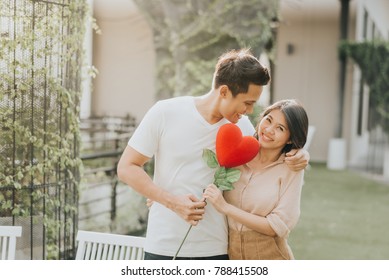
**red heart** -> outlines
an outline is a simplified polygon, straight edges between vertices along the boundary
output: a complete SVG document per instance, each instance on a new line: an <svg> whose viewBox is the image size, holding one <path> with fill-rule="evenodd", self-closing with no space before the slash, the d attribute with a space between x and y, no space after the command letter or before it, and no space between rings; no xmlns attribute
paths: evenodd
<svg viewBox="0 0 389 280"><path fill-rule="evenodd" d="M216 154L219 164L227 168L235 167L246 163L253 159L259 151L260 145L257 139L251 136L242 136L242 133L239 127L232 123L228 123L220 127L216 137Z"/></svg>

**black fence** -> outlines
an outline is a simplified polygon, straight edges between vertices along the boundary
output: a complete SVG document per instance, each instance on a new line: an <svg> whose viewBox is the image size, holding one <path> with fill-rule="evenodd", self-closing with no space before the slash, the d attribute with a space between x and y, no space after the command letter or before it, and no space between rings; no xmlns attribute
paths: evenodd
<svg viewBox="0 0 389 280"><path fill-rule="evenodd" d="M78 224L78 229L119 233L123 234L142 235L145 231L147 212L147 208L144 199L129 187L119 182L117 176L116 170L119 159L124 149L136 126L135 119L129 116L125 118L105 117L97 117L84 120L81 122L82 142L81 140L82 151L81 158L83 162L83 174L80 186L80 194Z"/></svg>
<svg viewBox="0 0 389 280"><path fill-rule="evenodd" d="M19 225L23 227L22 238L18 239L16 259L72 259L74 255L78 200L79 162L78 118L79 112L79 94L81 86L82 53L83 21L85 17L85 1L59 0L55 1L23 0L0 0L0 166L0 225Z"/></svg>

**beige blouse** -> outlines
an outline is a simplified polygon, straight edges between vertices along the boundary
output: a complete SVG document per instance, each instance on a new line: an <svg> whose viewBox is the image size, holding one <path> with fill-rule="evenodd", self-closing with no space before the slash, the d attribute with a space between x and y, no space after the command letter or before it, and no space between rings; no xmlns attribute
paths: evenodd
<svg viewBox="0 0 389 280"><path fill-rule="evenodd" d="M225 191L224 196L227 202L246 211L247 212L266 217L271 226L276 233L278 237L286 239L291 231L297 223L300 215L300 199L303 182L304 170L296 172L290 170L284 161L285 155L281 155L277 161L260 170L252 170L249 163L238 168L242 171L239 181L234 184L235 189L231 191ZM232 219L228 219L229 226L230 230L241 231L248 231L248 228Z"/></svg>

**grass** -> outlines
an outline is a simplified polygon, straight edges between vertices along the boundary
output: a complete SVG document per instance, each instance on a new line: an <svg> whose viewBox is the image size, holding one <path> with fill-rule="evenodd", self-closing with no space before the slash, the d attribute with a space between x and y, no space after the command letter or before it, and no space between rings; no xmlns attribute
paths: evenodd
<svg viewBox="0 0 389 280"><path fill-rule="evenodd" d="M389 185L370 180L352 171L331 171L321 164L312 164L310 170L306 171L302 196L300 221L290 235L289 242L296 259L313 260L389 260Z"/></svg>

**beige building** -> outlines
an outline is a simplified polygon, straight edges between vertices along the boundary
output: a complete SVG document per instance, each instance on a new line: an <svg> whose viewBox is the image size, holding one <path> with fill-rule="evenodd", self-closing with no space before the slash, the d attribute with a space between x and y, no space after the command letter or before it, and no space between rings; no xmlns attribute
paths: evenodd
<svg viewBox="0 0 389 280"><path fill-rule="evenodd" d="M154 75L155 55L153 42L152 31L145 19L131 0L93 0L94 17L102 34L94 33L93 38L92 61L93 65L97 68L99 73L93 81L93 86L91 102L91 112L93 115L124 116L129 113L138 119L141 119L149 107L155 102L154 97L155 88L154 83Z"/></svg>
<svg viewBox="0 0 389 280"><path fill-rule="evenodd" d="M338 56L338 45L340 37L341 9L341 0L280 0L281 6L279 27L277 29L276 64L272 74L274 83L272 99L297 98L305 105L310 118L310 122L316 129L310 149L311 160L325 162L329 160L330 150L330 141L338 139L337 130L339 126L339 99L341 72ZM131 0L93 0L94 13L102 34L93 36L93 65L100 71L93 83L93 90L91 100L91 112L95 115L123 116L131 112L139 121L148 109L155 101L155 87L154 83L155 55L153 45L152 32L145 19ZM345 166L366 166L372 152L372 132L376 136L379 132L369 130L367 125L369 96L368 88L364 85L361 90L359 69L349 60L345 72L344 104L341 111L343 116L341 142L341 150L335 150L335 161L344 161ZM349 0L348 39L358 41L379 37L389 40L389 0ZM380 146L372 164L382 170L384 159L384 147ZM380 135L380 142L386 136Z"/></svg>
<svg viewBox="0 0 389 280"><path fill-rule="evenodd" d="M310 117L310 123L317 128L310 149L312 160L319 161L329 161L329 148L331 139L338 137L336 130L339 124L338 111L341 73L337 49L340 37L341 0L336 0L281 0L281 21L277 34L277 58L274 76L274 100L293 97L302 101L305 105ZM380 132L369 131L367 124L369 96L368 88L364 85L364 89L361 93L360 76L359 69L352 61L348 61L345 74L345 84L343 112L343 122L342 137L344 141L344 151L345 161L348 166L357 166L364 167L369 164L368 160L375 156L373 166L383 165L383 146L373 152L371 136ZM389 2L385 0L349 0L348 39L354 41L360 41L379 37L389 40Z"/></svg>

